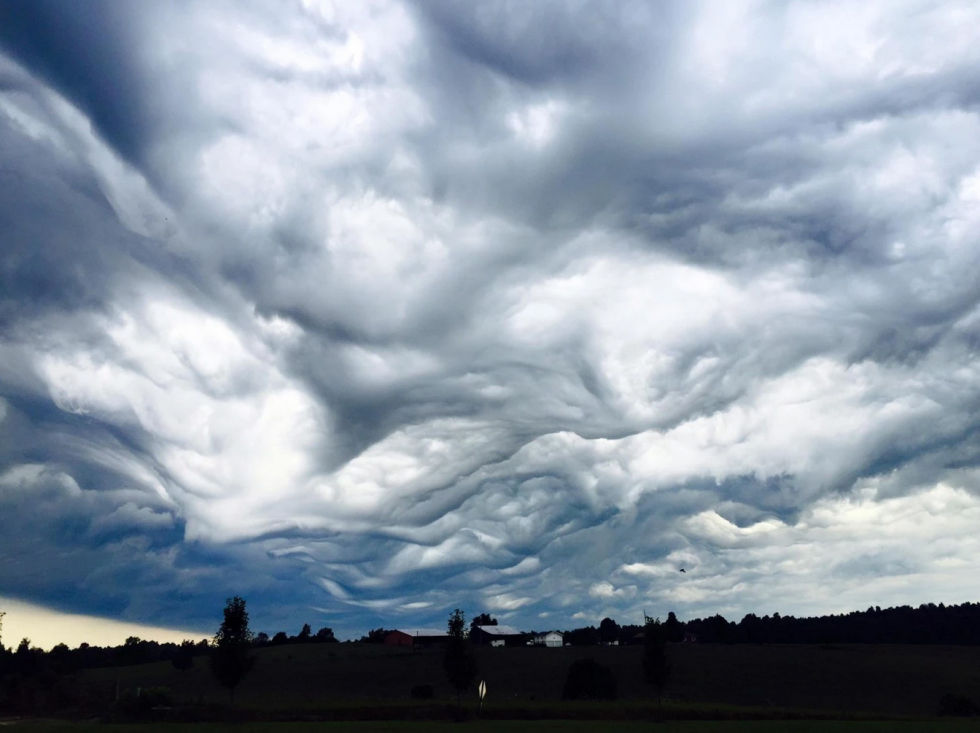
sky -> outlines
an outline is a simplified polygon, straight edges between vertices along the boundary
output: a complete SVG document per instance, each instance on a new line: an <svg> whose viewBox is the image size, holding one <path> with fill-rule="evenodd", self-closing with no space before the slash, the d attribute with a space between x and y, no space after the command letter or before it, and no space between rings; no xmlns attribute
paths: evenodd
<svg viewBox="0 0 980 733"><path fill-rule="evenodd" d="M644 615L822 614L891 605L977 601L980 596L980 11L973 2L354 2L161 2L10 0L0 4L0 593L8 612L5 629L39 636L46 613L213 634L228 596L246 598L254 631L297 633L304 622L353 639L376 627L442 626L455 606L526 630L641 622Z"/></svg>

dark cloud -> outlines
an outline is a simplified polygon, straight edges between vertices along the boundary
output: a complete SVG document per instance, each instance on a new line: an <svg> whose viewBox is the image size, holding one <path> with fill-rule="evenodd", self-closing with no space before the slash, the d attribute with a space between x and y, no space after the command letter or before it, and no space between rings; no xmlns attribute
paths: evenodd
<svg viewBox="0 0 980 733"><path fill-rule="evenodd" d="M152 128L152 110L147 98L147 84L141 68L135 63L139 41L131 32L137 23L136 9L110 0L100 0L80 6L68 6L46 0L31 2L16 0L0 8L0 44L23 65L42 78L83 111L107 140L127 159L136 161L140 159L146 139Z"/></svg>
<svg viewBox="0 0 980 733"><path fill-rule="evenodd" d="M328 3L132 6L105 1L73 8L9 2L0 13L0 218L5 228L0 260L0 583L8 594L68 610L207 629L226 595L245 594L260 628L291 631L314 617L350 636L379 625L440 623L449 607L489 610L515 625L540 628L642 613L822 612L877 604L967 600L975 595L980 318L978 54L964 30L973 9L816 6L388 3L334 7Z"/></svg>

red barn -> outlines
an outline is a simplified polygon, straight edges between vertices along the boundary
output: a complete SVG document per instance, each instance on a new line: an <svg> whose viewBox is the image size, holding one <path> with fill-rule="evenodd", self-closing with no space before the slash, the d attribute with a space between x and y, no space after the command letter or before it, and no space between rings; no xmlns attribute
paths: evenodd
<svg viewBox="0 0 980 733"><path fill-rule="evenodd" d="M384 644L392 646L422 646L439 643L444 643L449 640L447 630L420 628L412 630L399 629L389 632L384 639Z"/></svg>
<svg viewBox="0 0 980 733"><path fill-rule="evenodd" d="M414 642L412 635L400 630L391 630L384 638L384 644L391 646L412 646Z"/></svg>

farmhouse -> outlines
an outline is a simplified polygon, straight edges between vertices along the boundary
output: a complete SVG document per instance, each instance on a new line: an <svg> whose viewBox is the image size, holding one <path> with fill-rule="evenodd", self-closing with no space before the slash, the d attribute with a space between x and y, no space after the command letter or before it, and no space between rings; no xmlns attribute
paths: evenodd
<svg viewBox="0 0 980 733"><path fill-rule="evenodd" d="M384 644L390 646L425 646L438 643L445 643L448 639L448 634L446 630L427 628L419 628L417 629L400 629L389 632L384 639Z"/></svg>
<svg viewBox="0 0 980 733"><path fill-rule="evenodd" d="M495 647L520 644L524 636L520 631L512 627L503 625L478 625L473 627L470 633L470 639L475 643Z"/></svg>
<svg viewBox="0 0 980 733"><path fill-rule="evenodd" d="M544 633L535 635L533 639L529 644L534 646L557 647L562 647L564 643L563 636L560 632L554 631Z"/></svg>

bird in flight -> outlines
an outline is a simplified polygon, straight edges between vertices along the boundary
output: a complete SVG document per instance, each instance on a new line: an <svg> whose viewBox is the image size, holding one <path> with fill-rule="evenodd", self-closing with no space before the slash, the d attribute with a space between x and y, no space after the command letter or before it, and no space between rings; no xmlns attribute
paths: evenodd
<svg viewBox="0 0 980 733"><path fill-rule="evenodd" d="M679 572L684 573L686 573L686 570L684 568L680 568L679 571Z"/></svg>

